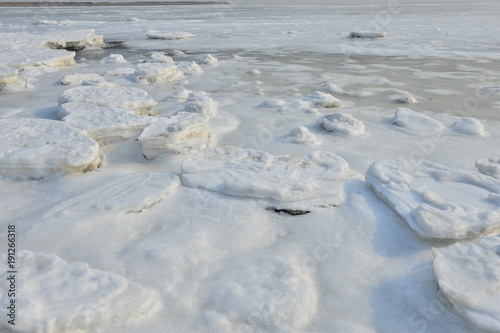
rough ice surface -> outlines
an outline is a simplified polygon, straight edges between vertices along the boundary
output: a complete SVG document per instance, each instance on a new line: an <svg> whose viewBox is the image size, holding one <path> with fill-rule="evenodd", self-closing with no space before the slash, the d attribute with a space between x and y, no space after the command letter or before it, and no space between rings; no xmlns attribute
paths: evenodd
<svg viewBox="0 0 500 333"><path fill-rule="evenodd" d="M67 25L68 23L67 21L63 21L49 20L38 20L33 23L35 25Z"/></svg>
<svg viewBox="0 0 500 333"><path fill-rule="evenodd" d="M59 172L83 172L97 168L100 163L99 146L95 141L86 136L84 132L59 121L40 119L18 118L14 119L0 119L0 139L2 143L0 150L0 173L9 177L24 179L29 178L36 179L43 178L51 174Z"/></svg>
<svg viewBox="0 0 500 333"><path fill-rule="evenodd" d="M9 50L5 52L0 52L0 65L5 65L21 69L28 66L45 66L54 68L71 66L75 65L75 52L72 52L64 50L53 50L42 47L25 47L27 48Z"/></svg>
<svg viewBox="0 0 500 333"><path fill-rule="evenodd" d="M395 95L391 96L391 98L394 102L402 104L413 104L418 103L418 100L414 97L408 94L403 94L401 95Z"/></svg>
<svg viewBox="0 0 500 333"><path fill-rule="evenodd" d="M326 93L344 96L357 97L368 97L373 95L375 93L368 91L347 91L335 84L330 82L328 82L317 89L320 91Z"/></svg>
<svg viewBox="0 0 500 333"><path fill-rule="evenodd" d="M208 124L209 116L204 114L185 112L180 112L175 115L167 118L160 118L156 123L146 127L138 139L141 144L144 156L148 159L153 159L165 153L180 154L184 154L198 151L207 147L209 142L210 132Z"/></svg>
<svg viewBox="0 0 500 333"><path fill-rule="evenodd" d="M213 311L231 322L241 323L241 327L256 325L270 329L282 328L299 329L303 327L312 319L316 312L319 298L314 281L309 274L304 273L304 268L295 260L286 260L279 257L265 256L258 258L253 258L250 262L242 263L236 263L218 274L209 282L205 292L205 300L208 310Z"/></svg>
<svg viewBox="0 0 500 333"><path fill-rule="evenodd" d="M445 127L441 123L434 119L428 116L419 113L407 108L401 107L396 109L394 116L392 120L392 124L397 128L407 133L422 136L429 136L436 135L443 131Z"/></svg>
<svg viewBox="0 0 500 333"><path fill-rule="evenodd" d="M259 104L257 107L262 108L278 108L283 106L287 103L281 99L277 98L270 98L272 99L268 99Z"/></svg>
<svg viewBox="0 0 500 333"><path fill-rule="evenodd" d="M365 125L359 120L355 118L352 115L344 113L339 112L327 115L317 120L316 125L330 132L341 134L350 135L357 135L365 133Z"/></svg>
<svg viewBox="0 0 500 333"><path fill-rule="evenodd" d="M188 96L183 111L189 112L200 113L208 115L209 117L213 117L217 116L217 111L218 105L217 101L210 97L208 93L204 92L191 92Z"/></svg>
<svg viewBox="0 0 500 333"><path fill-rule="evenodd" d="M69 74L63 77L59 82L63 85L82 85L83 82L86 81L98 83L105 81L103 77L99 75L94 73L89 73L91 74Z"/></svg>
<svg viewBox="0 0 500 333"><path fill-rule="evenodd" d="M145 62L150 63L156 63L171 64L175 64L174 60L169 55L165 54L165 52L156 51L151 53L149 58L144 60Z"/></svg>
<svg viewBox="0 0 500 333"><path fill-rule="evenodd" d="M479 172L486 175L491 176L495 178L500 180L500 158L497 158L492 157L488 158L478 159L475 163L475 165Z"/></svg>
<svg viewBox="0 0 500 333"><path fill-rule="evenodd" d="M0 65L0 89L6 86L17 82L18 78L18 71L16 68L8 66Z"/></svg>
<svg viewBox="0 0 500 333"><path fill-rule="evenodd" d="M191 33L179 31L173 32L161 32L154 30L148 30L146 33L148 39L157 39L170 40L174 40L185 39L190 37L193 36Z"/></svg>
<svg viewBox="0 0 500 333"><path fill-rule="evenodd" d="M125 140L140 132L147 126L154 123L158 120L156 117L150 117L138 115L128 108L122 107L102 107L94 104L75 102L69 102L61 105L58 113L62 118L64 122L74 127L84 129L89 136L101 143L110 143L119 140Z"/></svg>
<svg viewBox="0 0 500 333"><path fill-rule="evenodd" d="M24 250L20 250L16 255L17 278L21 281L26 281L16 293L16 305L22 309L23 317L17 320L15 326L2 321L0 325L18 332L30 333L35 332L44 332L49 333L66 331L75 331L94 329L100 330L110 324L123 322L131 323L146 319L157 312L161 307L161 299L156 293L119 275L95 269L91 269L87 263L81 262L68 263L58 256ZM9 300L7 288L9 273L2 273L1 304L8 304ZM2 261L7 263L7 255L1 254Z"/></svg>
<svg viewBox="0 0 500 333"><path fill-rule="evenodd" d="M314 134L310 133L308 129L307 128L302 126L298 126L290 130L290 132L280 138L284 141L300 144L316 144L320 141L319 140Z"/></svg>
<svg viewBox="0 0 500 333"><path fill-rule="evenodd" d="M312 107L331 108L340 107L344 104L341 101L330 94L318 91L317 91L303 99L305 100L304 101L311 103Z"/></svg>
<svg viewBox="0 0 500 333"><path fill-rule="evenodd" d="M101 62L104 63L125 63L128 61L120 54L110 54L102 59Z"/></svg>
<svg viewBox="0 0 500 333"><path fill-rule="evenodd" d="M252 69L246 72L246 73L250 75L257 76L262 74L262 72L258 69Z"/></svg>
<svg viewBox="0 0 500 333"><path fill-rule="evenodd" d="M457 169L434 163L425 161L420 164L412 164L408 162L374 162L369 168L366 175L366 179L376 194L398 213L417 234L424 238L458 240L471 238L500 231L500 181L472 171Z"/></svg>
<svg viewBox="0 0 500 333"><path fill-rule="evenodd" d="M438 248L433 248L434 262L434 271L442 295L454 308L460 314L478 328L493 332L500 332L500 286L500 236L483 237L475 242L457 243L448 247Z"/></svg>
<svg viewBox="0 0 500 333"><path fill-rule="evenodd" d="M340 157L330 152L324 151L315 151L304 156L274 156L266 152L262 151L227 146L223 147L208 148L188 159L182 164L182 178L184 185L191 187L198 187L235 196L273 199L278 201L289 202L304 200L325 196L329 196L337 204L341 204L344 198L339 186L347 176L348 166L347 162Z"/></svg>
<svg viewBox="0 0 500 333"><path fill-rule="evenodd" d="M202 64L206 65L217 66L219 63L218 59L217 59L210 54L207 54L203 56L198 60L198 64Z"/></svg>
<svg viewBox="0 0 500 333"><path fill-rule="evenodd" d="M54 49L79 50L88 47L96 47L100 48L106 46L103 39L103 35L96 35L94 30L77 30L73 31L59 31L52 34L40 35L39 40L42 42L38 45L49 48Z"/></svg>
<svg viewBox="0 0 500 333"><path fill-rule="evenodd" d="M353 38L383 38L387 37L387 36L386 32L381 32L363 31L354 31L350 33L350 37Z"/></svg>
<svg viewBox="0 0 500 333"><path fill-rule="evenodd" d="M203 73L203 69L194 61L190 62L192 63L180 65L179 66L183 72L184 72L187 74L199 74Z"/></svg>
<svg viewBox="0 0 500 333"><path fill-rule="evenodd" d="M470 117L463 117L459 119L450 127L456 132L471 135L483 135L484 133L484 127L482 123L478 119Z"/></svg>
<svg viewBox="0 0 500 333"><path fill-rule="evenodd" d="M150 97L146 91L138 88L132 87L103 88L91 86L85 86L68 89L58 98L58 104L60 105L65 103L74 102L90 103L105 107L116 107L120 106L129 108L141 115L147 115L157 103Z"/></svg>
<svg viewBox="0 0 500 333"><path fill-rule="evenodd" d="M174 92L165 98L165 100L171 100L177 102L186 102L186 101L189 97L189 95L193 92L190 90L188 90L184 88Z"/></svg>
<svg viewBox="0 0 500 333"><path fill-rule="evenodd" d="M167 65L159 63L146 63L138 65L138 70L134 73L139 81L145 81L151 83L168 81L169 82L176 82L180 81L184 79L184 73L178 69L177 65Z"/></svg>

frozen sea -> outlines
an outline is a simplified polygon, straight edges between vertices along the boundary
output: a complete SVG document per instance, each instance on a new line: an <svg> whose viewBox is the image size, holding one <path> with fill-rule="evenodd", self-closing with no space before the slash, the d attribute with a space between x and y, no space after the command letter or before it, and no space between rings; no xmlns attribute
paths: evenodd
<svg viewBox="0 0 500 333"><path fill-rule="evenodd" d="M1 8L0 19L0 170L1 278L1 332L240 332L500 332L500 57L500 3L493 1L395 1L302 5L265 5L256 1L204 6ZM55 55L56 62L35 58L15 63L14 54L47 40L92 30L108 44L76 48L75 65ZM16 296L9 295L7 255L9 226L16 226ZM386 38L350 38L351 31L386 32ZM14 298L17 306L16 326L9 324L6 308ZM15 67L18 81L7 82Z"/></svg>

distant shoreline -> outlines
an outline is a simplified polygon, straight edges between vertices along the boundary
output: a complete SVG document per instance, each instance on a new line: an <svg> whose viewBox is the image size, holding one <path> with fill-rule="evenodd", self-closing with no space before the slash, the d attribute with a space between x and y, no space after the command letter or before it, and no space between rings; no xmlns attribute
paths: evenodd
<svg viewBox="0 0 500 333"><path fill-rule="evenodd" d="M88 6L158 6L185 5L229 5L229 3L222 1L173 1L169 2L163 1L148 1L126 2L58 2L41 1L39 2L0 2L0 7L65 7Z"/></svg>

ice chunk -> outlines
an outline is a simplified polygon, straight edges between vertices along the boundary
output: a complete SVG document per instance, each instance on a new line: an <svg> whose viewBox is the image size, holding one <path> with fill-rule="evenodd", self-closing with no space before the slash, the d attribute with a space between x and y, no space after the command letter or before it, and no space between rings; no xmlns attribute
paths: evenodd
<svg viewBox="0 0 500 333"><path fill-rule="evenodd" d="M232 147L219 147L215 148L208 148L188 159L182 164L182 179L185 186L205 188L209 190L242 197L267 198L285 202L290 202L328 196L337 204L341 204L343 200L343 194L339 186L346 177L348 169L347 162L335 154L325 151L316 151L302 157L292 156L274 156L266 152L262 151Z"/></svg>
<svg viewBox="0 0 500 333"><path fill-rule="evenodd" d="M286 103L282 100L278 98L272 98L264 101L256 107L263 108L278 108L285 105Z"/></svg>
<svg viewBox="0 0 500 333"><path fill-rule="evenodd" d="M189 95L186 101L185 106L183 111L190 112L200 113L205 114L211 117L215 117L217 114L218 103L210 97L208 93L204 92L193 92L189 94Z"/></svg>
<svg viewBox="0 0 500 333"><path fill-rule="evenodd" d="M261 75L263 73L259 70L257 69L253 69L248 71L247 70L247 74L249 74L255 76Z"/></svg>
<svg viewBox="0 0 500 333"><path fill-rule="evenodd" d="M193 60L191 63L187 64L186 63L182 64L179 65L179 68L187 74L199 74L203 73L203 69L195 62Z"/></svg>
<svg viewBox="0 0 500 333"><path fill-rule="evenodd" d="M365 97L372 96L374 92L366 91L346 91L337 85L334 84L330 82L327 82L327 83L320 87L318 90L322 92L332 94L344 96L357 97Z"/></svg>
<svg viewBox="0 0 500 333"><path fill-rule="evenodd" d="M175 50L171 50L165 53L168 55L171 56L177 56L186 54L184 52L180 50L177 50L173 49Z"/></svg>
<svg viewBox="0 0 500 333"><path fill-rule="evenodd" d="M35 25L67 25L67 22L65 21L46 20L45 20L38 20L33 23Z"/></svg>
<svg viewBox="0 0 500 333"><path fill-rule="evenodd" d="M303 100L312 104L312 106L316 107L329 108L339 107L343 106L341 101L330 94L325 93L318 91L317 91L303 99Z"/></svg>
<svg viewBox="0 0 500 333"><path fill-rule="evenodd" d="M40 47L41 46L56 50L57 49L65 49L71 51L77 51L82 49L86 47L105 47L107 43L104 43L103 36L95 34L95 30L80 30L78 31L73 31L59 32L51 34L42 35L39 38L44 40L40 43Z"/></svg>
<svg viewBox="0 0 500 333"><path fill-rule="evenodd" d="M336 113L327 115L323 117L318 119L316 123L318 127L324 128L327 131L341 134L352 135L357 135L365 133L365 125L359 120L355 118L352 115L344 113L338 112Z"/></svg>
<svg viewBox="0 0 500 333"><path fill-rule="evenodd" d="M139 81L145 81L151 83L168 81L169 82L176 82L180 81L184 79L184 75L182 71L179 71L177 65L167 65L159 63L147 63L143 64L139 64L138 69L135 74Z"/></svg>
<svg viewBox="0 0 500 333"><path fill-rule="evenodd" d="M63 85L82 85L83 81L89 81L97 83L104 81L105 81L104 78L97 74L93 73L89 74L77 74L67 75L62 78L60 82Z"/></svg>
<svg viewBox="0 0 500 333"><path fill-rule="evenodd" d="M64 122L74 127L84 129L89 136L101 143L110 143L119 140L127 139L140 132L147 126L156 122L158 118L141 116L134 113L131 109L123 107L103 107L93 104L87 103L72 102L61 105L58 115L63 116Z"/></svg>
<svg viewBox="0 0 500 333"><path fill-rule="evenodd" d="M170 100L178 102L186 102L186 101L189 97L189 95L193 92L190 90L188 90L184 88L183 89L176 91L170 95L165 98L165 100Z"/></svg>
<svg viewBox="0 0 500 333"><path fill-rule="evenodd" d="M130 281L119 275L99 270L89 268L87 263L79 262L69 263L54 255L39 253L21 249L16 255L17 280L30 282L22 284L22 288L16 291L16 305L23 309L23 319L16 321L15 326L9 325L6 321L2 321L0 325L7 329L14 327L16 332L40 332L79 331L119 322L131 323L147 318L158 311L161 306L161 300L158 294L134 282ZM9 273L2 273L2 287L0 291L2 304L8 304L10 298L8 294ZM6 253L0 256L5 263L7 259Z"/></svg>
<svg viewBox="0 0 500 333"><path fill-rule="evenodd" d="M209 116L204 114L184 112L180 112L173 116L166 118L160 118L158 122L145 128L143 132L138 139L141 144L144 155L147 159L153 159L165 153L184 154L206 148L209 142L210 132L208 125Z"/></svg>
<svg viewBox="0 0 500 333"><path fill-rule="evenodd" d="M66 67L75 65L75 52L72 52L64 50L53 50L42 47L26 47L26 48L6 50L2 50L0 53L0 65L6 65L20 69L29 66L40 66L44 65L50 67Z"/></svg>
<svg viewBox="0 0 500 333"><path fill-rule="evenodd" d="M59 121L40 119L30 119L16 118L14 119L0 119L0 140L2 144L0 148L0 173L11 177L23 179L28 178L39 179L57 172L82 172L94 169L100 164L99 145L93 140L87 137L84 132Z"/></svg>
<svg viewBox="0 0 500 333"><path fill-rule="evenodd" d="M451 303L458 313L478 328L493 332L500 332L500 242L500 236L484 237L476 242L464 243L456 243L448 247L440 248L433 248L434 262L434 271L442 295Z"/></svg>
<svg viewBox="0 0 500 333"><path fill-rule="evenodd" d="M407 108L400 107L396 109L395 114L393 118L393 124L399 129L410 134L425 136L430 136L435 135L443 131L445 127L439 122L425 115L416 112L412 110Z"/></svg>
<svg viewBox="0 0 500 333"><path fill-rule="evenodd" d="M470 117L463 117L459 119L450 127L456 132L471 135L483 135L484 133L484 127L481 122L477 119Z"/></svg>
<svg viewBox="0 0 500 333"><path fill-rule="evenodd" d="M0 65L0 89L10 84L17 82L18 78L18 71L17 69L13 67Z"/></svg>
<svg viewBox="0 0 500 333"><path fill-rule="evenodd" d="M253 324L257 323L273 332L276 328L285 328L300 329L306 325L315 315L319 299L314 280L306 269L295 261L272 256L264 256L257 258L252 258L251 261L237 262L213 277L206 286L205 301L207 308L224 317L231 322Z"/></svg>
<svg viewBox="0 0 500 333"><path fill-rule="evenodd" d="M193 36L191 33L179 31L173 32L161 32L154 30L148 30L146 33L147 38L150 39L174 40L185 39L190 37Z"/></svg>
<svg viewBox="0 0 500 333"><path fill-rule="evenodd" d="M135 70L136 69L124 67L126 68L120 68L112 69L107 71L106 74L112 76L120 76L129 75L135 73Z"/></svg>
<svg viewBox="0 0 500 333"><path fill-rule="evenodd" d="M140 21L140 19L135 17L131 17L126 20L129 22L136 22Z"/></svg>
<svg viewBox="0 0 500 333"><path fill-rule="evenodd" d="M208 65L217 66L219 63L218 59L217 59L210 54L207 54L203 56L198 60L198 64L203 64Z"/></svg>
<svg viewBox="0 0 500 333"><path fill-rule="evenodd" d="M418 103L417 99L416 98L412 96L407 94L402 94L404 95L395 95L391 96L391 98L394 102L402 104L413 104Z"/></svg>
<svg viewBox="0 0 500 333"><path fill-rule="evenodd" d="M467 170L457 169L425 161L420 164L414 164L399 162L374 162L367 171L366 179L377 195L396 211L419 236L426 238L458 240L490 234L500 229L500 200L496 200L500 194L500 182L490 177Z"/></svg>
<svg viewBox="0 0 500 333"><path fill-rule="evenodd" d="M86 86L82 87L78 87L66 90L58 99L58 103L59 105L70 102L78 102L95 104L99 106L108 107L114 107L121 106L129 108L142 115L147 115L157 103L150 97L146 91L138 88L128 87L106 88L102 88L90 86Z"/></svg>
<svg viewBox="0 0 500 333"><path fill-rule="evenodd" d="M145 60L145 62L154 63L173 64L175 63L173 59L169 56L164 53L165 52L156 51L152 53L151 52L150 58Z"/></svg>
<svg viewBox="0 0 500 333"><path fill-rule="evenodd" d="M500 158L496 158L490 157L491 158L479 159L477 160L475 164L480 173L491 176L495 178L500 180Z"/></svg>
<svg viewBox="0 0 500 333"><path fill-rule="evenodd" d="M120 54L111 54L108 56L104 57L101 61L101 63L125 63L128 61Z"/></svg>
<svg viewBox="0 0 500 333"><path fill-rule="evenodd" d="M303 144L315 144L319 142L319 141L315 135L309 132L309 130L305 127L300 126L294 128L287 134L282 137L282 140L287 141L292 143Z"/></svg>
<svg viewBox="0 0 500 333"><path fill-rule="evenodd" d="M354 31L350 33L350 37L353 38L383 38L387 37L387 36L386 32L379 32L361 31Z"/></svg>

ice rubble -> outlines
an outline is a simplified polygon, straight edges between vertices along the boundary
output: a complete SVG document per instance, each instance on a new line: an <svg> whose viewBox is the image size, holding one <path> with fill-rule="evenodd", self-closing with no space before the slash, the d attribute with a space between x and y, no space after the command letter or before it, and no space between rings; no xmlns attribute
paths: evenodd
<svg viewBox="0 0 500 333"><path fill-rule="evenodd" d="M483 237L476 242L454 244L448 247L440 248L433 248L434 262L434 272L439 285L440 291L445 300L452 304L456 311L471 322L476 327L493 332L500 332L500 291L499 287L500 281L500 236Z"/></svg>
<svg viewBox="0 0 500 333"><path fill-rule="evenodd" d="M129 108L138 114L143 115L147 115L157 103L149 96L147 92L141 89L132 87L103 88L91 86L83 86L66 90L58 99L58 104L60 105L71 102L78 102L94 104L104 107L116 107L120 106Z"/></svg>
<svg viewBox="0 0 500 333"><path fill-rule="evenodd" d="M42 47L26 47L21 49L4 50L0 50L0 65L5 65L21 69L28 66L44 66L56 68L59 67L66 67L75 65L75 52L72 52L64 50L53 50Z"/></svg>
<svg viewBox="0 0 500 333"><path fill-rule="evenodd" d="M183 63L178 65L179 69L183 71L184 73L189 74L196 75L194 74L199 74L203 73L203 69L195 62L193 61L190 63Z"/></svg>
<svg viewBox="0 0 500 333"><path fill-rule="evenodd" d="M112 76L121 76L133 74L135 73L135 69L133 68L128 67L125 67L121 68L111 69L106 72L107 75Z"/></svg>
<svg viewBox="0 0 500 333"><path fill-rule="evenodd" d="M184 185L191 187L198 187L213 191L241 197L266 198L286 202L298 201L328 196L337 206L343 202L343 194L339 186L348 175L349 168L347 162L340 157L330 152L324 151L315 151L301 157L295 156L274 156L266 152L229 146L225 147L207 148L182 163L182 178Z"/></svg>
<svg viewBox="0 0 500 333"><path fill-rule="evenodd" d="M210 132L208 124L209 120L209 116L204 114L185 112L180 112L175 115L167 118L159 118L158 122L146 127L138 139L141 144L144 156L148 159L153 159L165 153L183 154L204 149L208 146L210 136Z"/></svg>
<svg viewBox="0 0 500 333"><path fill-rule="evenodd" d="M315 144L319 143L319 141L315 134L310 133L308 129L307 128L302 126L298 126L290 130L290 132L280 138L284 141L300 144Z"/></svg>
<svg viewBox="0 0 500 333"><path fill-rule="evenodd" d="M264 101L257 106L259 108L278 108L284 106L285 106L286 102L281 99L277 98L271 98Z"/></svg>
<svg viewBox="0 0 500 333"><path fill-rule="evenodd" d="M365 133L365 125L359 120L355 118L352 115L344 113L338 112L336 113L327 115L318 119L316 125L330 132L348 135L357 135Z"/></svg>
<svg viewBox="0 0 500 333"><path fill-rule="evenodd" d="M219 63L218 59L217 59L210 54L207 54L203 56L198 60L198 64L202 64L214 66L217 66Z"/></svg>
<svg viewBox="0 0 500 333"><path fill-rule="evenodd" d="M13 119L0 119L0 140L2 144L0 148L0 173L11 177L24 179L29 178L38 179L59 172L82 172L94 169L100 164L99 145L93 140L86 136L84 132L59 121L40 119L17 118Z"/></svg>
<svg viewBox="0 0 500 333"><path fill-rule="evenodd" d="M151 83L168 81L169 82L176 82L180 81L184 79L184 73L178 69L177 65L167 65L160 63L146 63L142 64L139 64L136 72L134 73L139 81L145 81Z"/></svg>
<svg viewBox="0 0 500 333"><path fill-rule="evenodd" d="M398 213L417 234L424 238L460 240L490 234L500 229L500 182L491 177L463 169L457 169L425 161L420 164L413 164L406 162L374 162L369 168L366 175L366 179L376 194Z"/></svg>
<svg viewBox="0 0 500 333"><path fill-rule="evenodd" d="M401 130L410 134L418 135L423 136L430 136L437 135L445 129L444 125L437 121L425 115L416 112L410 109L402 107L396 109L392 122L396 127Z"/></svg>
<svg viewBox="0 0 500 333"><path fill-rule="evenodd" d="M303 101L308 102L310 103L312 107L333 108L337 107L341 107L343 105L341 101L330 94L318 91L317 91L304 98Z"/></svg>
<svg viewBox="0 0 500 333"><path fill-rule="evenodd" d="M215 100L210 97L208 93L204 92L191 92L188 96L183 111L188 112L200 113L205 114L212 118L213 117L217 116L217 112L218 104Z"/></svg>
<svg viewBox="0 0 500 333"><path fill-rule="evenodd" d="M170 100L178 102L186 102L186 101L189 97L189 95L193 92L190 90L188 90L184 88L174 92L165 98L164 100Z"/></svg>
<svg viewBox="0 0 500 333"><path fill-rule="evenodd" d="M154 30L149 30L145 32L148 39L157 39L170 40L174 40L185 39L193 36L191 33L179 31L173 32L161 32Z"/></svg>
<svg viewBox="0 0 500 333"><path fill-rule="evenodd" d="M58 114L64 122L74 127L84 129L89 136L101 143L110 143L118 140L127 139L140 132L147 126L154 123L158 120L156 117L148 117L138 115L128 108L119 106L117 107L102 107L94 104L75 102L61 104Z"/></svg>
<svg viewBox="0 0 500 333"><path fill-rule="evenodd" d="M22 319L17 320L15 326L9 324L3 319L0 325L7 326L17 332L41 332L78 331L101 327L115 323L133 323L147 318L158 311L161 307L161 300L158 294L134 282L128 280L121 276L112 273L90 268L87 263L80 262L68 263L57 256L25 250L20 250L16 255L17 278L21 281L25 281L16 296L16 303L22 311ZM3 273L1 277L3 286L0 290L2 304L7 304L9 300L7 286L9 273ZM7 255L1 255L3 262L7 262Z"/></svg>
<svg viewBox="0 0 500 333"><path fill-rule="evenodd" d="M94 73L88 74L69 74L63 77L60 81L61 85L92 85L102 87L109 87L112 83L106 81L103 77L99 75Z"/></svg>
<svg viewBox="0 0 500 333"><path fill-rule="evenodd" d="M101 59L101 63L125 63L128 61L120 54L111 54Z"/></svg>
<svg viewBox="0 0 500 333"><path fill-rule="evenodd" d="M483 135L484 133L484 127L481 122L477 119L470 117L463 117L459 119L450 127L456 132L471 135Z"/></svg>
<svg viewBox="0 0 500 333"><path fill-rule="evenodd" d="M18 78L18 71L17 69L13 67L0 65L0 89L6 86L17 82Z"/></svg>
<svg viewBox="0 0 500 333"><path fill-rule="evenodd" d="M491 158L478 159L475 163L475 165L479 172L486 175L491 176L499 180L500 180L500 158L496 158L490 157Z"/></svg>
<svg viewBox="0 0 500 333"><path fill-rule="evenodd" d="M64 21L48 20L38 20L33 23L35 25L68 25L69 22L68 21Z"/></svg>

